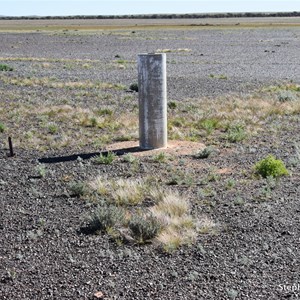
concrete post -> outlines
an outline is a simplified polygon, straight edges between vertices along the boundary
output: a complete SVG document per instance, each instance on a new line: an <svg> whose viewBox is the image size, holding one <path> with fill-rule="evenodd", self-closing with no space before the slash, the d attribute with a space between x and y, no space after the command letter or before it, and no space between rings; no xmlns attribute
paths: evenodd
<svg viewBox="0 0 300 300"><path fill-rule="evenodd" d="M166 74L166 53L160 54L150 54L142 54L138 55L138 64L139 108L139 128L140 148L145 149L155 149L167 147L167 97Z"/></svg>

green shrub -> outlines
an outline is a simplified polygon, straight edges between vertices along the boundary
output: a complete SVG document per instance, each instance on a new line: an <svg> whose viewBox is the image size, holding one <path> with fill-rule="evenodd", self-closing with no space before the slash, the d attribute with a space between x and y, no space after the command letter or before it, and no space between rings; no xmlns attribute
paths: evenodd
<svg viewBox="0 0 300 300"><path fill-rule="evenodd" d="M103 154L101 153L98 157L97 155L94 159L94 162L97 164L112 164L112 163L116 158L117 157L116 154L110 151L108 151L107 154Z"/></svg>
<svg viewBox="0 0 300 300"><path fill-rule="evenodd" d="M124 155L123 158L124 161L130 163L134 163L138 161L138 160L135 156L130 153L128 153Z"/></svg>
<svg viewBox="0 0 300 300"><path fill-rule="evenodd" d="M210 146L208 146L201 150L193 156L196 158L201 159L207 158L215 152L214 148Z"/></svg>
<svg viewBox="0 0 300 300"><path fill-rule="evenodd" d="M4 132L6 128L4 124L2 123L0 123L0 133L3 133Z"/></svg>
<svg viewBox="0 0 300 300"><path fill-rule="evenodd" d="M157 236L161 228L161 226L157 218L156 218L151 215L146 215L142 216L138 215L134 215L130 220L128 225L131 232L133 238L139 243L144 243L151 240Z"/></svg>
<svg viewBox="0 0 300 300"><path fill-rule="evenodd" d="M157 154L152 157L154 158L152 158L154 162L162 163L166 163L169 158L171 158L164 152L161 152L157 153Z"/></svg>
<svg viewBox="0 0 300 300"><path fill-rule="evenodd" d="M175 109L177 106L176 102L172 101L170 102L168 102L168 108L171 109Z"/></svg>
<svg viewBox="0 0 300 300"><path fill-rule="evenodd" d="M81 182L73 182L69 184L69 190L72 196L77 197L83 196L87 191L87 187L85 183Z"/></svg>
<svg viewBox="0 0 300 300"><path fill-rule="evenodd" d="M278 97L278 101L280 102L284 102L295 101L296 99L296 94L291 91L280 91L277 96Z"/></svg>
<svg viewBox="0 0 300 300"><path fill-rule="evenodd" d="M13 68L5 64L0 64L0 71L13 71Z"/></svg>
<svg viewBox="0 0 300 300"><path fill-rule="evenodd" d="M130 90L138 92L138 83L132 83L129 87Z"/></svg>
<svg viewBox="0 0 300 300"><path fill-rule="evenodd" d="M54 123L49 123L47 126L48 131L50 134L54 134L57 133L58 129L58 125Z"/></svg>
<svg viewBox="0 0 300 300"><path fill-rule="evenodd" d="M213 74L209 74L209 77L212 78L221 79L225 80L229 78L227 76L223 74L217 75Z"/></svg>
<svg viewBox="0 0 300 300"><path fill-rule="evenodd" d="M263 177L266 178L271 176L275 178L285 175L289 174L284 164L281 160L277 159L272 155L268 155L268 156L257 163L256 162L255 168L256 172Z"/></svg>
<svg viewBox="0 0 300 300"><path fill-rule="evenodd" d="M230 142L235 143L244 140L247 136L247 134L243 125L239 124L234 125L230 126L229 126L227 130L227 134L226 137Z"/></svg>
<svg viewBox="0 0 300 300"><path fill-rule="evenodd" d="M199 127L205 130L208 135L209 135L218 127L219 123L220 122L216 119L212 118L213 119L206 119L201 121L199 125Z"/></svg>
<svg viewBox="0 0 300 300"><path fill-rule="evenodd" d="M91 117L90 120L90 126L92 127L96 127L98 124L97 118L95 117Z"/></svg>
<svg viewBox="0 0 300 300"><path fill-rule="evenodd" d="M46 175L47 171L44 165L42 164L40 164L36 166L35 170L37 174L38 177L40 178L44 178Z"/></svg>
<svg viewBox="0 0 300 300"><path fill-rule="evenodd" d="M122 226L125 221L125 219L126 211L122 208L114 206L98 206L90 219L88 226L89 227L91 231L104 231L106 232L116 227L121 224Z"/></svg>
<svg viewBox="0 0 300 300"><path fill-rule="evenodd" d="M97 112L98 115L103 116L109 116L113 115L113 111L111 109L107 108L102 108L104 109L99 109Z"/></svg>

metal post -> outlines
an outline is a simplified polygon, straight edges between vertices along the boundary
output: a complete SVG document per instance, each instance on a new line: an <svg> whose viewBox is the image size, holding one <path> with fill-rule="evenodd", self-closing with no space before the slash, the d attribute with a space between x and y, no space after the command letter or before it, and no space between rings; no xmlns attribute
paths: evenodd
<svg viewBox="0 0 300 300"><path fill-rule="evenodd" d="M9 156L12 157L14 156L13 146L11 137L8 137L9 149L10 152Z"/></svg>
<svg viewBox="0 0 300 300"><path fill-rule="evenodd" d="M166 53L160 54L150 54L142 54L138 55L138 82L139 90L138 88L139 96L139 128L140 148L145 149L154 149L167 147L167 97L166 74Z"/></svg>

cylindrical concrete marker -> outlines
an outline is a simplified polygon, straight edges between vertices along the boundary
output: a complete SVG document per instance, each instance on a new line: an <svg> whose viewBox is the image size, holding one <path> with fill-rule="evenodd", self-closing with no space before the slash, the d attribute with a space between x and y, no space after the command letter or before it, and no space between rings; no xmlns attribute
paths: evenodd
<svg viewBox="0 0 300 300"><path fill-rule="evenodd" d="M145 149L154 149L167 147L167 91L166 68L166 53L160 54L150 54L142 54L138 55L138 65L139 109L139 128L140 148Z"/></svg>

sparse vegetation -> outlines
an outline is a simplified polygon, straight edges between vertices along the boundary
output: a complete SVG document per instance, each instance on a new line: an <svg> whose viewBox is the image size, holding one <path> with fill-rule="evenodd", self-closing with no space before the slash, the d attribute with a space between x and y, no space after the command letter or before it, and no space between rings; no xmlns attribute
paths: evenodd
<svg viewBox="0 0 300 300"><path fill-rule="evenodd" d="M98 177L88 185L91 189L90 198L95 191L107 203L113 207L118 207L122 206L126 212L127 217L117 230L120 232L126 232L126 228L128 227L130 234L135 241L139 243L145 243L153 240L158 242L167 251L172 251L184 244L191 243L196 236L199 229L196 220L190 216L188 201L182 196L177 193L162 189L150 181L134 180L126 179L108 180L102 177ZM145 212L130 212L129 208L133 206L140 206L144 200L151 200L152 206ZM110 216L103 213L102 208L97 214L106 219ZM108 211L115 213L115 210L112 208ZM102 226L98 225L98 228Z"/></svg>
<svg viewBox="0 0 300 300"><path fill-rule="evenodd" d="M172 101L171 101L169 102L168 103L168 107L169 109L173 109L177 108L177 106L176 102Z"/></svg>
<svg viewBox="0 0 300 300"><path fill-rule="evenodd" d="M54 134L57 133L58 129L58 128L57 124L53 123L49 123L47 126L47 128L50 134Z"/></svg>
<svg viewBox="0 0 300 300"><path fill-rule="evenodd" d="M80 182L80 181L78 182L71 182L68 187L68 188L70 192L71 196L76 197L80 197L84 195L87 191L87 186L84 182Z"/></svg>
<svg viewBox="0 0 300 300"><path fill-rule="evenodd" d="M218 120L214 118L209 118L211 119L206 119L201 121L199 125L199 127L205 130L207 134L208 135L209 135L218 127L219 123L219 121Z"/></svg>
<svg viewBox="0 0 300 300"><path fill-rule="evenodd" d="M94 163L99 164L112 164L115 160L117 157L118 156L114 153L110 151L106 152L108 153L101 153L101 154L93 158Z"/></svg>
<svg viewBox="0 0 300 300"><path fill-rule="evenodd" d="M5 64L0 64L0 71L13 71L13 68Z"/></svg>
<svg viewBox="0 0 300 300"><path fill-rule="evenodd" d="M4 132L6 128L4 124L2 123L0 123L0 133L3 133Z"/></svg>
<svg viewBox="0 0 300 300"><path fill-rule="evenodd" d="M247 132L246 134L245 128L243 125L239 124L234 124L236 125L229 126L227 130L226 139L233 143L239 142L243 140L247 137Z"/></svg>
<svg viewBox="0 0 300 300"><path fill-rule="evenodd" d="M210 78L221 79L225 80L229 78L225 75L223 74L218 75L212 74L209 75Z"/></svg>
<svg viewBox="0 0 300 300"><path fill-rule="evenodd" d="M278 93L278 101L280 102L295 101L297 98L294 92L293 92L289 90L283 90Z"/></svg>
<svg viewBox="0 0 300 300"><path fill-rule="evenodd" d="M44 178L46 175L47 171L45 165L42 164L38 164L35 169L36 173L39 178Z"/></svg>
<svg viewBox="0 0 300 300"><path fill-rule="evenodd" d="M156 53L170 53L174 52L175 53L186 52L190 52L193 50L186 48L180 48L178 49L158 49L157 48Z"/></svg>
<svg viewBox="0 0 300 300"><path fill-rule="evenodd" d="M220 20L175 20L165 20L133 21L115 20L70 21L54 20L27 22L1 22L1 47L4 57L0 57L0 62L14 68L13 72L0 72L0 194L3 219L0 223L0 237L4 270L0 275L1 289L4 298L16 297L30 300L39 294L41 298L67 298L72 296L84 298L139 299L143 294L150 297L193 298L204 295L213 299L232 298L250 294L255 298L265 297L281 298L282 292L272 287L276 276L271 271L280 268L282 274L290 274L297 249L297 214L299 191L297 187L300 164L299 136L300 90L295 61L297 50L299 20L280 19L286 24L278 30L272 19L240 24L237 19ZM129 88L136 75L136 55L131 50L152 51L160 47L167 53L168 73L168 148L158 150L138 151L138 93ZM289 176L278 180L278 173L266 172L265 179L253 165L271 152L286 163ZM243 277L253 279L251 268L254 263L257 278L240 287ZM231 276L217 276L240 267L244 270ZM15 156L10 155L8 137L13 141ZM207 282L216 282L219 288L207 290ZM272 259L271 264L260 265L256 261L265 261L266 255ZM251 241L250 255L241 241ZM216 40L227 47L211 48ZM257 289L257 283L262 281L265 289ZM15 27L9 33L5 23ZM271 81L279 84L261 87ZM32 32L39 25L42 32ZM251 61L251 75L246 65ZM64 278L66 282L57 282L56 278ZM276 259L281 249L285 254ZM240 294L227 292L236 289ZM268 69L268 76L260 71ZM99 58L90 61L84 57ZM112 160L109 154L118 154ZM46 270L47 276L39 280Z"/></svg>
<svg viewBox="0 0 300 300"><path fill-rule="evenodd" d="M136 205L141 204L147 195L148 187L143 181L139 180L125 180L123 179L107 180L100 176L93 180L90 185L92 189L100 195L106 197L109 202L115 205L120 206Z"/></svg>
<svg viewBox="0 0 300 300"><path fill-rule="evenodd" d="M124 161L132 164L133 163L137 162L138 160L135 156L130 153L128 153L124 155L123 158Z"/></svg>
<svg viewBox="0 0 300 300"><path fill-rule="evenodd" d="M153 159L154 162L162 163L166 163L170 158L169 155L164 152L160 152L156 154L155 154L152 159Z"/></svg>
<svg viewBox="0 0 300 300"><path fill-rule="evenodd" d="M196 158L203 159L207 158L213 154L214 152L215 154L215 148L211 146L207 146L209 147L206 147L199 151L193 156Z"/></svg>

